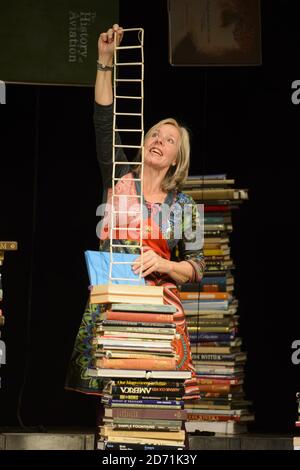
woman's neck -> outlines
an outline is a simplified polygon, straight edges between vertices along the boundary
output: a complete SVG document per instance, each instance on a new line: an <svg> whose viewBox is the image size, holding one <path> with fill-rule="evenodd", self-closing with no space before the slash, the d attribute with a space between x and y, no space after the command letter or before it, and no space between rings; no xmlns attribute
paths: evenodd
<svg viewBox="0 0 300 470"><path fill-rule="evenodd" d="M155 169L145 165L144 167L143 178L143 190L145 194L154 196L157 195L161 195L166 194L166 192L162 190L162 182L165 176L166 172L164 171L159 171Z"/></svg>

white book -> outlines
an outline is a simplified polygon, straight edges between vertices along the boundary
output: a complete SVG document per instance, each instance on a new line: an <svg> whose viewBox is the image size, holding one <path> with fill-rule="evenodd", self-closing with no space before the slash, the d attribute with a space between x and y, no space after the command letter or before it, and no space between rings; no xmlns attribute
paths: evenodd
<svg viewBox="0 0 300 470"><path fill-rule="evenodd" d="M247 432L247 425L238 423L234 421L214 421L216 422L210 421L185 421L186 432L192 433L197 431L202 432L214 432L217 434L236 434L243 433Z"/></svg>
<svg viewBox="0 0 300 470"><path fill-rule="evenodd" d="M191 378L191 372L186 370L182 371L155 370L155 371L138 370L110 369L104 369L96 368L98 369L89 368L86 375L93 377L119 377L134 378L155 379L172 378L177 379L181 379L185 380Z"/></svg>

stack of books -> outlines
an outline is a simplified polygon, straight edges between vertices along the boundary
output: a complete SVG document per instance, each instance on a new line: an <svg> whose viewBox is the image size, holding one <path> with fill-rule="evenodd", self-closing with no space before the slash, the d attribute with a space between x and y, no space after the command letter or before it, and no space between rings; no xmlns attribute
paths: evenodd
<svg viewBox="0 0 300 470"><path fill-rule="evenodd" d="M13 251L17 250L17 242L13 241L0 241L0 327L4 325L5 319L3 312L2 304L3 298L3 293L2 274L2 267L4 263L4 259L6 251Z"/></svg>
<svg viewBox="0 0 300 470"><path fill-rule="evenodd" d="M173 318L176 308L171 305L164 305L162 288L146 286L108 285L109 293L103 294L104 286L94 286L91 295L92 303L100 303L100 316L94 332L94 350L93 367L89 369L89 375L95 377L107 377L102 399L105 408L103 423L99 430L98 449L118 450L160 450L165 449L176 450L185 448L185 434L184 423L187 413L184 409L183 397L185 392L184 381L192 376L190 372L176 370L176 343L179 339ZM160 301L156 298L155 303L149 303L157 289L161 289ZM97 298L101 290L101 298Z"/></svg>
<svg viewBox="0 0 300 470"><path fill-rule="evenodd" d="M234 264L230 254L230 234L233 230L232 221L232 209L248 198L247 189L234 189L234 180L228 178L224 175L189 177L182 191L193 197L197 204L204 204L204 252L206 267L203 279L200 284L187 283L180 287L180 294L186 315L196 376L187 382L185 408L188 413L186 427L187 432L200 431L231 434L247 431L246 422L254 420L254 416L249 410L251 402L245 399L245 394L243 390L244 368L247 356L241 349L242 343L239 333L238 301L234 296Z"/></svg>
<svg viewBox="0 0 300 470"><path fill-rule="evenodd" d="M298 414L298 418L295 422L296 430L300 429L300 392L297 392L296 394L297 410ZM299 436L295 436L293 439L293 444L294 450L300 450L300 438Z"/></svg>
<svg viewBox="0 0 300 470"><path fill-rule="evenodd" d="M12 251L17 250L17 242L9 241L0 241L0 328L4 325L5 321L5 317L4 317L2 304L3 300L3 294L2 273L2 267L4 262L4 258L6 251ZM0 332L0 366L6 362L6 357L5 344L1 339L1 329ZM1 381L0 383L0 388L1 386Z"/></svg>

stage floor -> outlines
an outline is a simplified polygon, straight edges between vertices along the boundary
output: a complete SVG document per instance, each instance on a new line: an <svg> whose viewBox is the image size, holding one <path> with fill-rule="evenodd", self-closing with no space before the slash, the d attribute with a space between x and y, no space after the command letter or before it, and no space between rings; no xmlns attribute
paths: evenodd
<svg viewBox="0 0 300 470"><path fill-rule="evenodd" d="M47 432L26 432L6 429L0 430L0 450L93 450L94 446L94 429L63 429L47 430ZM230 436L207 436L203 435L199 436L190 436L190 450L293 450L293 436L245 434Z"/></svg>

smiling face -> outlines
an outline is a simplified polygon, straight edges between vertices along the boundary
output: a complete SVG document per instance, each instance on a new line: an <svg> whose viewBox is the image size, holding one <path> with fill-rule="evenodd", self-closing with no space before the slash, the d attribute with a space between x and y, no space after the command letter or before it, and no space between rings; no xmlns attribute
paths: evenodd
<svg viewBox="0 0 300 470"><path fill-rule="evenodd" d="M171 166L176 164L177 155L179 149L181 136L179 131L173 124L163 124L160 126L156 127L146 136L144 147L144 159L145 165L148 165L159 170L167 169Z"/></svg>

